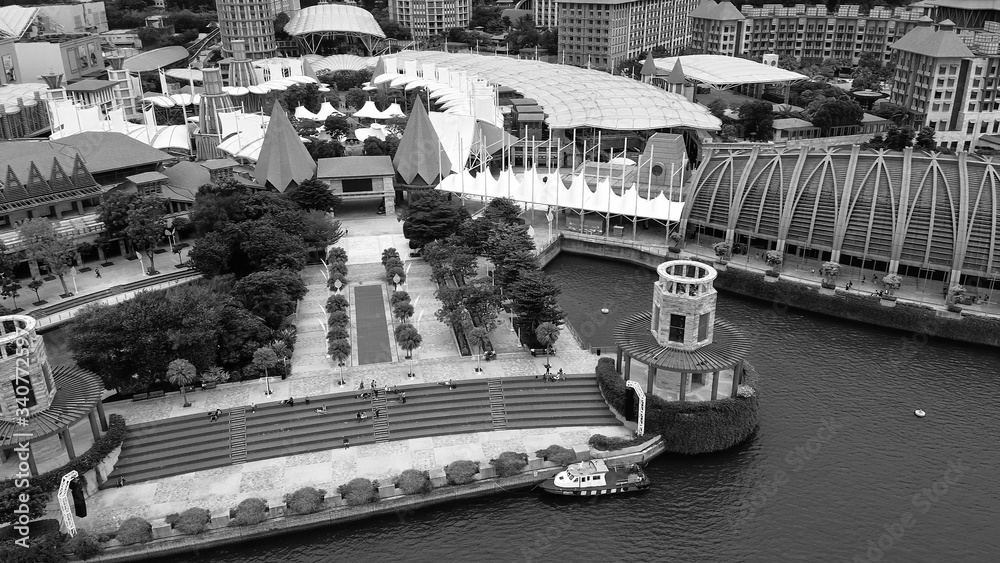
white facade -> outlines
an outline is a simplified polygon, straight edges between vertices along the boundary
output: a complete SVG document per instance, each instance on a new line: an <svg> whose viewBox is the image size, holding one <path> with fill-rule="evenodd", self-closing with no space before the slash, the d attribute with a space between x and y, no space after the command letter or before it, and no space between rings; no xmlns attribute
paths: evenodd
<svg viewBox="0 0 1000 563"><path fill-rule="evenodd" d="M272 9L275 16L281 13L285 13L290 17L300 10L300 0L272 0Z"/></svg>
<svg viewBox="0 0 1000 563"><path fill-rule="evenodd" d="M534 19L536 27L543 28L553 28L558 26L558 0L535 0L534 5Z"/></svg>
<svg viewBox="0 0 1000 563"><path fill-rule="evenodd" d="M44 5L38 18L45 23L45 28L50 33L54 32L63 33L102 33L109 30L104 1L75 4L62 4Z"/></svg>
<svg viewBox="0 0 1000 563"><path fill-rule="evenodd" d="M416 38L425 39L433 35L440 35L453 28L467 28L469 24L471 11L470 0L389 0L389 7L390 18L404 28L410 30L412 35Z"/></svg>

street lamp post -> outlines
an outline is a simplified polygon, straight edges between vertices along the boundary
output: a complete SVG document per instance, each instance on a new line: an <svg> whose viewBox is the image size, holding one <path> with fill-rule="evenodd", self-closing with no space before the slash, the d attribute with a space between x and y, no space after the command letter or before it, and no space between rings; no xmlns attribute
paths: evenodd
<svg viewBox="0 0 1000 563"><path fill-rule="evenodd" d="M394 291L398 291L398 286L401 280L399 274L395 274L392 279L392 280L394 284Z"/></svg>
<svg viewBox="0 0 1000 563"><path fill-rule="evenodd" d="M337 292L340 293L343 286L342 280L338 279L336 279L334 285L335 287Z"/></svg>

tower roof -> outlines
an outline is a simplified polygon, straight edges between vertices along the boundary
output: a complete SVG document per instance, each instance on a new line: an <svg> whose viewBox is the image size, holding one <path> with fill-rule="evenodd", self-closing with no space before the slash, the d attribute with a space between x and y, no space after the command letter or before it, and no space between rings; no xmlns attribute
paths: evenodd
<svg viewBox="0 0 1000 563"><path fill-rule="evenodd" d="M640 74L643 76L654 76L657 74L657 70L652 53L649 53L641 69Z"/></svg>
<svg viewBox="0 0 1000 563"><path fill-rule="evenodd" d="M434 186L442 179L442 171L450 171L452 166L426 111L420 102L413 107L393 161L396 171L404 184Z"/></svg>
<svg viewBox="0 0 1000 563"><path fill-rule="evenodd" d="M892 49L938 58L959 58L974 57L973 53L956 33L942 30L935 30L929 27L916 27L892 45Z"/></svg>
<svg viewBox="0 0 1000 563"><path fill-rule="evenodd" d="M667 83L672 84L684 84L686 81L686 77L682 67L679 57L675 62L675 63L673 68L666 79Z"/></svg>
<svg viewBox="0 0 1000 563"><path fill-rule="evenodd" d="M372 81L379 76L386 73L387 71L386 65L382 56L379 56L377 60L376 64L372 72Z"/></svg>
<svg viewBox="0 0 1000 563"><path fill-rule="evenodd" d="M706 0L688 15L691 18L699 18L719 21L744 20L745 17L731 2L725 1L717 3L713 0Z"/></svg>
<svg viewBox="0 0 1000 563"><path fill-rule="evenodd" d="M315 176L316 164L294 130L284 110L276 101L273 106L271 117L264 135L262 146L253 174L258 184L273 187L281 192Z"/></svg>

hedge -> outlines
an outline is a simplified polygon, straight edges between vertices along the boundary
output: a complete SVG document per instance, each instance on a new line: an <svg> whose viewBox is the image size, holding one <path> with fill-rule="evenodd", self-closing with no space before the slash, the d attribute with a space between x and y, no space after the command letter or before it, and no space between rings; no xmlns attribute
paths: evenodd
<svg viewBox="0 0 1000 563"><path fill-rule="evenodd" d="M502 453L496 458L489 461L490 465L494 467L499 477L509 477L519 474L528 464L528 458L527 454L508 451Z"/></svg>
<svg viewBox="0 0 1000 563"><path fill-rule="evenodd" d="M284 495L284 502L291 512L297 514L310 514L318 511L323 508L327 491L323 489L317 489L313 487L303 487L292 493Z"/></svg>
<svg viewBox="0 0 1000 563"><path fill-rule="evenodd" d="M331 275L334 274L339 274L346 277L348 273L348 268L345 262L330 262L328 265L328 271Z"/></svg>
<svg viewBox="0 0 1000 563"><path fill-rule="evenodd" d="M575 452L574 451L558 445L550 445L548 448L536 451L536 457L544 460L553 462L558 465L567 466L577 461Z"/></svg>
<svg viewBox="0 0 1000 563"><path fill-rule="evenodd" d="M347 262L348 256L345 250L341 247L332 247L328 252L326 258L328 263L337 262Z"/></svg>
<svg viewBox="0 0 1000 563"><path fill-rule="evenodd" d="M169 515L165 518L165 522L173 528L187 535L195 535L203 532L207 529L208 524L211 520L211 515L209 510L201 508L191 508L180 514L175 513Z"/></svg>
<svg viewBox="0 0 1000 563"><path fill-rule="evenodd" d="M247 526L257 524L264 521L267 517L268 513L268 506L266 500L259 498L249 498L240 502L231 512L232 519L229 524L231 526Z"/></svg>
<svg viewBox="0 0 1000 563"><path fill-rule="evenodd" d="M350 323L350 316L344 311L336 311L329 315L328 321L330 326L348 326Z"/></svg>
<svg viewBox="0 0 1000 563"><path fill-rule="evenodd" d="M603 451L611 451L620 450L631 447L640 445L651 439L650 436L643 436L631 438L610 437L599 434L595 434L590 437L588 443L593 449Z"/></svg>
<svg viewBox="0 0 1000 563"><path fill-rule="evenodd" d="M326 311L331 314L337 311L346 311L349 307L349 303L346 297L341 294L334 294L329 297L326 303Z"/></svg>
<svg viewBox="0 0 1000 563"><path fill-rule="evenodd" d="M403 302L410 302L410 297L407 291L399 290L393 292L390 296L390 307L394 306L398 303Z"/></svg>
<svg viewBox="0 0 1000 563"><path fill-rule="evenodd" d="M116 534L116 539L123 545L130 545L142 543L146 543L152 540L152 525L147 521L138 517L133 517L124 521L119 527Z"/></svg>
<svg viewBox="0 0 1000 563"><path fill-rule="evenodd" d="M368 479L362 478L356 478L345 484L338 487L337 491L344 498L348 505L354 506L373 503L379 500L377 484Z"/></svg>
<svg viewBox="0 0 1000 563"><path fill-rule="evenodd" d="M57 490L65 474L75 469L84 480L84 474L96 467L123 442L126 432L125 420L121 415L112 414L108 417L109 429L88 451L61 467L31 478L29 487L17 489L15 480L7 480L0 483L0 524L13 522L17 515L13 512L19 505L17 499L22 492L30 497L29 507L31 518L38 518L44 514L45 508L50 499L50 493Z"/></svg>
<svg viewBox="0 0 1000 563"><path fill-rule="evenodd" d="M952 340L995 346L1000 346L1000 318L973 315L965 315L960 319L937 317L935 307L900 301L893 307L882 306L877 298L860 291L838 292L834 295L820 295L818 288L797 282L780 279L774 283L767 283L759 273L751 272L738 268L730 268L725 272L720 271L714 285L719 289L774 303L775 308L793 308L873 325Z"/></svg>
<svg viewBox="0 0 1000 563"><path fill-rule="evenodd" d="M728 449L748 439L757 428L759 401L756 393L749 397L724 398L713 401L668 401L656 396L647 396L645 427L647 438L659 433L664 439L666 450L674 453L691 454L707 453ZM627 388L623 378L614 368L615 362L614 358L601 358L598 362L596 372L598 383L607 403L622 416L627 416ZM754 388L757 375L752 366L747 365L744 384Z"/></svg>
<svg viewBox="0 0 1000 563"><path fill-rule="evenodd" d="M419 494L429 492L433 489L428 471L422 471L409 469L402 472L395 480L395 486L403 491L405 495Z"/></svg>
<svg viewBox="0 0 1000 563"><path fill-rule="evenodd" d="M327 340L333 340L348 339L350 335L349 331L346 326L336 325L330 325L330 327L327 336Z"/></svg>
<svg viewBox="0 0 1000 563"><path fill-rule="evenodd" d="M97 536L86 530L80 530L76 536L68 540L64 546L65 550L73 554L80 559L86 560L100 553L102 549Z"/></svg>
<svg viewBox="0 0 1000 563"><path fill-rule="evenodd" d="M471 483L479 470L479 463L468 460L460 460L452 463L445 467L447 482L452 485L461 485Z"/></svg>

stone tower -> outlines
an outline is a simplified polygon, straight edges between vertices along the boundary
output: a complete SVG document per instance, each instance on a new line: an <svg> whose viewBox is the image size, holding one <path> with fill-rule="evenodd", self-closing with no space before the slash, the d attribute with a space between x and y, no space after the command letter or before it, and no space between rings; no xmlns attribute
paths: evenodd
<svg viewBox="0 0 1000 563"><path fill-rule="evenodd" d="M687 260L676 260L660 264L657 269L659 279L654 285L651 325L650 330L660 346L680 350L693 351L713 342L717 296L713 283L717 273L715 269L704 263Z"/></svg>
<svg viewBox="0 0 1000 563"><path fill-rule="evenodd" d="M18 416L18 409L27 409L30 416L48 408L56 392L56 387L46 355L44 341L36 332L36 319L25 315L7 315L0 318L0 419L11 420Z"/></svg>
<svg viewBox="0 0 1000 563"><path fill-rule="evenodd" d="M233 56L232 41L243 39L246 43L246 55L249 60L256 60L274 57L277 50L273 21L275 17L271 0L216 0L224 56Z"/></svg>

